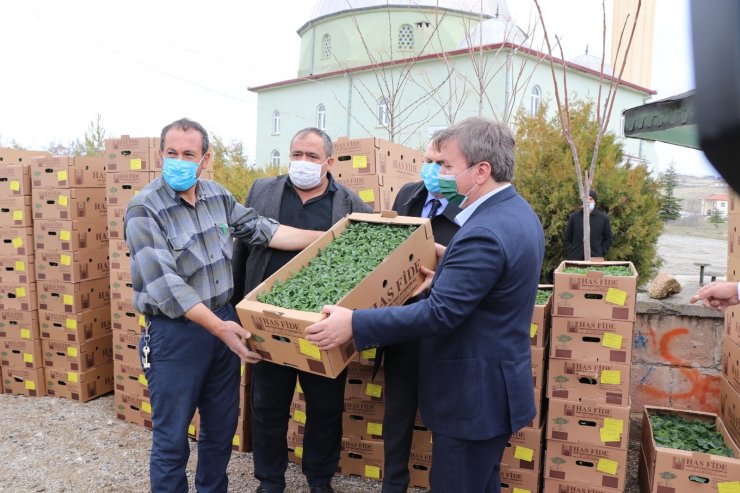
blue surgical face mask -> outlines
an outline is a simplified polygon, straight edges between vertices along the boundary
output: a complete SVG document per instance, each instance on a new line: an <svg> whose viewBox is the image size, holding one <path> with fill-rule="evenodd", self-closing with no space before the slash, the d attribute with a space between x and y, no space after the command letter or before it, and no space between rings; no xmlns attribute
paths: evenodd
<svg viewBox="0 0 740 493"><path fill-rule="evenodd" d="M204 155L199 162L195 162L168 157L163 157L163 167L162 176L166 183L174 190L178 192L186 191L195 185L197 181L197 170L206 155Z"/></svg>
<svg viewBox="0 0 740 493"><path fill-rule="evenodd" d="M439 175L441 166L435 162L423 163L423 165L420 174L426 188L430 193L436 196L441 196L442 192L440 188Z"/></svg>

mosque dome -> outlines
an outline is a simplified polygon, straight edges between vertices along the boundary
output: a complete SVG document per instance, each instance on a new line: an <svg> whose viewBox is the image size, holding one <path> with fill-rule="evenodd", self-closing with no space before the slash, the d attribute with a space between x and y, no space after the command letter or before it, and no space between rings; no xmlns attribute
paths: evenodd
<svg viewBox="0 0 740 493"><path fill-rule="evenodd" d="M509 42L517 45L522 44L526 41L526 36L523 30L513 22L511 18L499 15L484 21L479 24L459 44L458 49L468 48L469 45L476 46L483 46L505 42Z"/></svg>
<svg viewBox="0 0 740 493"><path fill-rule="evenodd" d="M509 18L510 14L505 1L487 0L353 0L349 2L345 0L317 0L311 15L309 22L344 11L361 10L376 8L395 7L404 7L437 8L481 15L486 18L493 17L498 11L501 16Z"/></svg>
<svg viewBox="0 0 740 493"><path fill-rule="evenodd" d="M571 63L579 65L587 68L597 72L601 72L601 59L598 57L590 54L587 46L585 53L574 58L568 61ZM611 75L612 69L608 62L605 62L603 69L604 74Z"/></svg>

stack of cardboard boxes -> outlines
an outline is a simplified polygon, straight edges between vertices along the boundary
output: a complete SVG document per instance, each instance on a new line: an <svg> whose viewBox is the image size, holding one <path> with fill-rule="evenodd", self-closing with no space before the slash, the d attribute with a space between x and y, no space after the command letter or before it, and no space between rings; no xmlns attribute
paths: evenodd
<svg viewBox="0 0 740 493"><path fill-rule="evenodd" d="M740 446L740 305L735 305L725 310L725 330L723 340L722 356L723 372L720 389L720 413L723 421L736 443ZM729 190L728 238L727 281L740 282L740 196L733 191Z"/></svg>
<svg viewBox="0 0 740 493"><path fill-rule="evenodd" d="M34 250L31 175L31 164L34 157L48 155L50 153L0 148L0 364L3 393L33 396L46 395L40 332Z"/></svg>
<svg viewBox="0 0 740 493"><path fill-rule="evenodd" d="M555 270L548 384L547 389L548 399L546 457L544 467L544 492L575 491L586 488L594 492L624 491L626 477L630 403L629 395L632 337L635 314L637 273L630 262L564 262ZM592 270L584 274L566 273L568 267L603 267L621 266L629 268L630 276L615 276Z"/></svg>
<svg viewBox="0 0 740 493"><path fill-rule="evenodd" d="M34 240L40 329L48 395L67 398L84 402L111 391L113 387L112 338L111 339L108 241L106 229L105 162L102 157L37 157L32 164L32 186L34 229Z"/></svg>

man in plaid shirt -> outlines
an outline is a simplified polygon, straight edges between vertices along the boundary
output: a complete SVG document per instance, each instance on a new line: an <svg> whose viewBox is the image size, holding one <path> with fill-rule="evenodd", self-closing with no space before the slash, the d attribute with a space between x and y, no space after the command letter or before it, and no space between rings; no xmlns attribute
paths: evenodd
<svg viewBox="0 0 740 493"><path fill-rule="evenodd" d="M189 453L187 429L197 407L202 415L195 482L198 492L226 492L228 484L226 469L231 453L231 442L237 426L240 362L258 362L262 357L248 349L243 341L252 335L239 324L235 311L229 303L234 291L231 261L234 237L243 238L251 244L262 245L281 250L301 250L323 233L284 226L239 204L222 185L197 178L210 161L208 134L199 123L182 119L163 127L159 154L163 161L163 174L148 185L129 202L125 218L125 237L130 252L135 307L146 316L147 326L140 341L140 353L149 388L152 408L153 440L150 462L151 491L188 492L186 469Z"/></svg>

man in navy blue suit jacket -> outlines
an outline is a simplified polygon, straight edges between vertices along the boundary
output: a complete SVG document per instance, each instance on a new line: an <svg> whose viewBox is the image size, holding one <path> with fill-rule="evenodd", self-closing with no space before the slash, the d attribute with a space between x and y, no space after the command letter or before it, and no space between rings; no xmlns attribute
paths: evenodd
<svg viewBox="0 0 740 493"><path fill-rule="evenodd" d="M324 307L327 318L307 328L308 339L323 349L331 349L353 337L358 350L397 344L421 338L419 394L419 405L423 421L433 432L431 484L434 493L500 492L499 466L503 451L512 433L527 425L535 415L529 336L530 321L544 253L544 237L540 222L530 206L511 185L514 169L514 139L507 126L480 118L470 118L434 135L433 144L440 154L441 174L454 177L457 195L448 197L454 202L462 199L456 221L461 227L442 256L435 272L422 268L427 277L423 288L429 290L426 298L411 305L354 311L334 306Z"/></svg>

